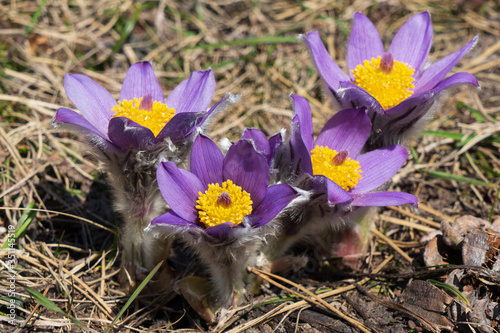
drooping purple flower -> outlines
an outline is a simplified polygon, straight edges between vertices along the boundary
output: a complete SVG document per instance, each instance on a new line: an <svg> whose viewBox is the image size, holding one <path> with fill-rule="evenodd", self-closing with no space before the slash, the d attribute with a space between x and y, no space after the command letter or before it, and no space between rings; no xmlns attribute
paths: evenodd
<svg viewBox="0 0 500 333"><path fill-rule="evenodd" d="M266 156L254 149L256 145L252 140L243 139L230 147L224 157L215 143L201 134L195 139L191 153L190 165L191 171L179 168L172 162L162 162L157 172L157 177L160 190L171 211L154 219L149 229L160 234L164 231L177 234L190 243L211 272L217 303L222 306L234 305L234 293L241 291L243 272L251 256L255 254L265 233L264 226L268 223L297 196L296 191L286 184L269 186L269 168Z"/></svg>
<svg viewBox="0 0 500 333"><path fill-rule="evenodd" d="M464 72L454 74L445 78L453 67L477 42L477 36L467 43L459 50L428 66L426 62L432 43L433 31L429 13L423 12L413 16L400 28L386 52L376 28L366 16L360 13L355 13L353 26L348 44L347 59L349 75L345 74L329 55L317 31L308 33L304 38L311 51L314 62L330 93L343 109L365 107L372 123L372 130L364 150L373 150L389 144L399 143L416 134L431 116L438 97L448 88L459 83L467 83L478 86L478 82L472 74Z"/></svg>

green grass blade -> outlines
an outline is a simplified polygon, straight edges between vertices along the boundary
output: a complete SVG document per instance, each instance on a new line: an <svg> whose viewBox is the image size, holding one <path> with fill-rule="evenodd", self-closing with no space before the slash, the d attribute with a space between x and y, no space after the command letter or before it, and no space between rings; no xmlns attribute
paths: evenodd
<svg viewBox="0 0 500 333"><path fill-rule="evenodd" d="M469 135L464 141L463 139L466 135L461 133L457 133L444 131L425 131L421 133L421 136L435 136L443 138L449 138L456 141L459 141L458 144L459 147L463 146L473 139L478 135L476 134ZM486 143L500 143L500 136L493 135L480 141Z"/></svg>
<svg viewBox="0 0 500 333"><path fill-rule="evenodd" d="M105 333L108 333L110 330L132 303L155 274L161 266L163 262L160 262L148 275L144 280L134 292L121 310L108 328Z"/></svg>
<svg viewBox="0 0 500 333"><path fill-rule="evenodd" d="M450 181L454 181L462 183L487 187L491 187L494 185L489 183L488 183L475 179L462 176L455 175L440 171L432 171L424 169L422 169L422 172L426 173L434 177Z"/></svg>
<svg viewBox="0 0 500 333"><path fill-rule="evenodd" d="M36 210L31 210L34 208L35 204L30 202L22 214L17 224L16 229L14 232L14 236L15 240L16 240L22 236L35 217L37 212ZM2 248L4 249L8 247L9 245L9 239L7 239L7 241L3 244Z"/></svg>
<svg viewBox="0 0 500 333"><path fill-rule="evenodd" d="M123 29L123 31L120 37L113 47L112 49L112 53L115 54L126 40L129 36L134 28L137 22L142 9L141 6L137 6L134 11L132 17L129 21L127 21Z"/></svg>
<svg viewBox="0 0 500 333"><path fill-rule="evenodd" d="M24 287L25 290L42 306L46 308L56 312L71 320L75 325L81 328L84 328L84 324L75 318L67 314L55 304L53 302L37 291L33 289L28 287Z"/></svg>
<svg viewBox="0 0 500 333"><path fill-rule="evenodd" d="M470 306L470 304L467 298L456 288L455 287L448 284L437 281L432 279L428 279L428 281L437 287L443 289L448 292L456 296L468 305Z"/></svg>
<svg viewBox="0 0 500 333"><path fill-rule="evenodd" d="M45 6L47 2L47 0L42 0L37 8L36 12L33 15L29 26L26 27L25 34L28 35L33 29L35 24L38 20L40 16L42 13L42 11Z"/></svg>

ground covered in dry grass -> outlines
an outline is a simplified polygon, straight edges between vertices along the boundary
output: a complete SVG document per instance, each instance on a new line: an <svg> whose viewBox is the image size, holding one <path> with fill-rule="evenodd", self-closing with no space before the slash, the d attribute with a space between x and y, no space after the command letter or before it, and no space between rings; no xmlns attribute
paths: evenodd
<svg viewBox="0 0 500 333"><path fill-rule="evenodd" d="M499 272L495 270L500 237L493 229L473 227L487 236L486 260L473 269L466 257L456 253L476 250L445 245L440 237L424 236L467 214L491 222L499 217L498 190L500 183L500 7L495 0L393 1L293 1L289 0L193 1L181 2L165 1L14 0L0 3L0 220L1 245L7 241L11 225L16 225L15 270L9 270L9 249L0 249L0 327L2 332L104 332L111 327L111 331L136 332L209 330L233 332L418 332L422 331L499 332ZM362 11L373 21L388 44L395 32L412 14L425 10L430 11L435 34L431 62L456 50L477 34L480 42L451 72L467 71L475 75L481 84L480 91L469 87L453 92L428 127L411 145L411 158L393 181L392 189L417 194L421 206L417 213L405 207L380 210L368 251L360 255L361 265L355 271L342 265L339 257L324 261L306 246L295 250L311 256L307 268L284 275L287 281L257 272L271 282L260 293L225 315L218 325L208 326L183 298L169 290L154 294L147 286L121 314L129 297L119 284L120 256L117 227L121 219L112 212L112 201L105 176L78 137L52 128L51 120L59 106L72 107L63 90L64 73L82 73L97 81L117 97L127 69L134 61L150 60L166 94L193 70L212 68L218 81L214 102L228 91L242 95L241 101L219 117L210 134L216 138L238 139L244 127L256 127L271 135L288 125L293 114L288 97L291 92L307 97L312 106L316 130L334 113L322 94L319 79L305 46L296 39L297 34L319 29L332 57L346 69L346 47L354 11ZM459 316L472 310L461 296L470 295L490 302L471 316ZM424 256L435 255L438 263L461 265L457 267L425 268ZM22 325L9 325L11 292L15 295L15 313ZM468 277L455 291L448 287L457 273ZM172 266L187 258L171 257ZM462 225L470 234L470 223L466 221Z"/></svg>

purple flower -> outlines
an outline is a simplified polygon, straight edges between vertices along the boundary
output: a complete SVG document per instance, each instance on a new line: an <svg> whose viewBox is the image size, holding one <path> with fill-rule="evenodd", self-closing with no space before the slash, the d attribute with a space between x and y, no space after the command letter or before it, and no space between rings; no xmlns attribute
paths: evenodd
<svg viewBox="0 0 500 333"><path fill-rule="evenodd" d="M201 125L212 112L227 100L230 96L218 102L215 106L208 110L215 88L215 79L211 70L193 72L190 77L179 84L165 100L163 96L162 88L156 78L151 64L147 62L140 62L131 66L126 75L120 94L118 103L108 91L88 77L81 74L65 74L64 85L68 98L74 103L82 115L66 108L59 108L53 122L56 126L63 124L83 134L100 149L106 151L126 150L132 148L145 149L163 141L168 137L174 143L183 139L193 132L196 127Z"/></svg>
<svg viewBox="0 0 500 333"><path fill-rule="evenodd" d="M432 44L433 32L429 12L423 12L413 16L400 28L386 52L376 29L369 19L361 13L355 13L353 26L348 45L347 60L349 75L344 73L329 55L317 31L309 33L304 38L310 48L315 64L329 91L343 109L365 107L373 126L366 148L370 150L389 144L399 143L419 131L429 117L436 100L446 88L462 83L468 83L478 86L478 82L472 74L461 72L444 78L453 67L477 42L477 36L457 51L428 66L426 60Z"/></svg>
<svg viewBox="0 0 500 333"><path fill-rule="evenodd" d="M179 168L172 162L162 162L157 172L157 177L160 190L167 204L171 207L172 211L152 220L151 226L171 226L180 230L187 228L203 232L210 236L220 240L227 238L240 229L261 227L273 219L292 200L296 197L296 192L288 185L284 184L269 186L269 167L265 156L255 150L253 141L243 139L230 147L225 157L214 142L203 135L199 135L195 140L191 154L191 172Z"/></svg>
<svg viewBox="0 0 500 333"><path fill-rule="evenodd" d="M157 177L160 190L171 211L154 219L148 229L154 231L161 236L163 232L179 234L189 244L209 270L214 288L213 296L217 307L235 306L239 302L244 283L245 267L250 263L255 263L257 253L262 245L262 241L274 227L266 225L293 200L297 197L297 192L287 184L269 186L270 175L267 157L255 149L257 145L253 140L243 139L230 147L225 157L213 141L201 134L194 140L190 162L191 171L181 169L171 162L162 162L157 172Z"/></svg>
<svg viewBox="0 0 500 333"><path fill-rule="evenodd" d="M329 204L345 203L352 207L367 206L385 206L405 204L409 203L417 207L417 198L411 194L398 192L375 191L386 183L400 169L407 159L407 151L404 147L396 145L388 146L363 154L360 153L368 138L371 126L369 118L363 109L349 109L343 110L334 115L325 125L314 141L310 106L305 98L295 95L291 95L294 103L295 115L293 122L293 131L291 139L291 146L293 158L292 168L300 173L304 173L313 177L312 190L328 193Z"/></svg>

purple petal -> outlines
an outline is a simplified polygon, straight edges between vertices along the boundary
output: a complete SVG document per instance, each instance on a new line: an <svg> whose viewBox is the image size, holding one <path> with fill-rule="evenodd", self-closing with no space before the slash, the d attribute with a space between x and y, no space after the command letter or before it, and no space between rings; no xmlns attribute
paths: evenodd
<svg viewBox="0 0 500 333"><path fill-rule="evenodd" d="M105 139L108 139L104 134L97 129L84 118L79 114L73 111L66 108L59 108L53 120L53 124L66 123L72 124L91 132ZM80 129L79 132L86 133Z"/></svg>
<svg viewBox="0 0 500 333"><path fill-rule="evenodd" d="M228 237L233 231L234 224L230 222L225 222L227 223L222 223L218 225L205 229L205 233L217 239L223 239L228 238Z"/></svg>
<svg viewBox="0 0 500 333"><path fill-rule="evenodd" d="M139 62L132 65L129 69L124 80L120 94L120 100L133 100L133 98L140 98L150 94L154 101L164 102L163 91L154 73L152 66L149 62Z"/></svg>
<svg viewBox="0 0 500 333"><path fill-rule="evenodd" d="M104 137L102 133L101 133L84 118L79 114L71 110L64 108L60 108L57 112L53 120L54 126L58 127L62 126L63 128L77 132L84 136L94 145L98 147L98 151L107 154L121 154L123 153L117 146L110 142L108 138Z"/></svg>
<svg viewBox="0 0 500 333"><path fill-rule="evenodd" d="M314 175L310 180L308 184L308 189L313 191L314 195L325 194L328 196L328 201L330 204L334 204L347 202L353 200L350 194L335 183L330 179L322 175Z"/></svg>
<svg viewBox="0 0 500 333"><path fill-rule="evenodd" d="M206 111L210 105L215 89L216 84L213 72L210 70L205 71L196 71L191 74L189 78L182 81L171 93L167 98L166 101L167 106L175 109L177 113Z"/></svg>
<svg viewBox="0 0 500 333"><path fill-rule="evenodd" d="M205 136L200 134L196 138L192 147L190 164L191 172L199 178L204 185L213 184L219 184L223 182L222 173L224 157L222 153L216 144L212 140Z"/></svg>
<svg viewBox="0 0 500 333"><path fill-rule="evenodd" d="M267 158L255 150L251 142L246 140L240 140L229 148L224 161L223 170L223 179L232 181L250 194L254 208L258 206L266 195L270 177L269 172L269 168Z"/></svg>
<svg viewBox="0 0 500 333"><path fill-rule="evenodd" d="M453 75L439 82L433 89L434 93L438 93L447 88L453 85L457 84L468 83L472 84L476 86L480 86L477 80L472 74L465 72L461 72Z"/></svg>
<svg viewBox="0 0 500 333"><path fill-rule="evenodd" d="M418 201L417 197L413 195L408 193L398 192L372 192L363 194L359 194L353 195L354 199L351 206L393 206L405 204L412 204L416 208L418 205Z"/></svg>
<svg viewBox="0 0 500 333"><path fill-rule="evenodd" d="M302 173L306 173L312 176L313 174L312 164L311 157L311 152L306 146L301 136L300 131L299 124L292 123L292 135L290 139L290 154L291 170L294 175L298 175Z"/></svg>
<svg viewBox="0 0 500 333"><path fill-rule="evenodd" d="M380 114L384 114L384 110L376 99L365 90L361 88L356 85L349 82L341 82L341 88L337 91L342 107L348 109L363 107L365 107L369 115L375 113Z"/></svg>
<svg viewBox="0 0 500 333"><path fill-rule="evenodd" d="M431 65L426 69L425 69L421 75L415 83L415 93L431 90L435 86L442 80L455 65L476 43L478 39L478 35L469 42L459 50L443 58Z"/></svg>
<svg viewBox="0 0 500 333"><path fill-rule="evenodd" d="M347 109L338 112L327 122L321 131L316 141L316 145L321 146L326 146L333 150L339 151L342 150L347 150L351 158L355 159L358 155L367 140L370 133L371 125L370 120L363 109Z"/></svg>
<svg viewBox="0 0 500 333"><path fill-rule="evenodd" d="M195 175L188 171L177 167L174 162L164 162L159 165L157 172L157 180L160 191L165 201L176 214L185 220L193 222L199 218L195 208L197 200L199 196L198 192L203 192L207 189Z"/></svg>
<svg viewBox="0 0 500 333"><path fill-rule="evenodd" d="M308 150L312 150L314 147L313 131L312 116L310 106L307 100L303 97L297 95L291 94L292 99L294 104L295 117L293 118L293 122L298 122L300 125L300 134L305 145Z"/></svg>
<svg viewBox="0 0 500 333"><path fill-rule="evenodd" d="M358 156L357 160L360 164L361 174L362 178L359 182L356 187L351 190L351 194L365 193L375 189L386 183L402 166L405 162L408 154L405 147L394 145L375 150L362 155Z"/></svg>
<svg viewBox="0 0 500 333"><path fill-rule="evenodd" d="M133 149L133 148L142 150L155 144L155 137L151 130L134 122L126 117L117 117L111 119L109 123L109 138L114 144L123 149Z"/></svg>
<svg viewBox="0 0 500 333"><path fill-rule="evenodd" d="M340 68L333 60L326 49L321 39L318 31L314 31L307 34L307 35L304 39L309 46L314 61L317 67L318 71L320 75L329 87L334 91L338 89L340 81L349 81L350 79Z"/></svg>
<svg viewBox="0 0 500 333"><path fill-rule="evenodd" d="M424 63L428 55L432 45L433 31L429 12L422 12L411 17L399 30L394 37L388 49L388 53L392 54L394 60L408 64L414 69L416 74L417 74Z"/></svg>
<svg viewBox="0 0 500 333"><path fill-rule="evenodd" d="M274 158L274 154L276 149L283 143L283 138L281 134L282 133L278 133L269 138L269 142L270 148L270 152L268 160L269 161Z"/></svg>
<svg viewBox="0 0 500 333"><path fill-rule="evenodd" d="M151 225L158 225L165 224L179 226L194 227L199 228L197 225L192 222L185 220L173 212L168 212L152 220Z"/></svg>
<svg viewBox="0 0 500 333"><path fill-rule="evenodd" d="M352 200L352 196L346 191L337 184L330 179L326 177L325 176L326 180L327 190L329 203L331 204L335 204L342 203ZM314 178L318 177L320 176L314 176Z"/></svg>
<svg viewBox="0 0 500 333"><path fill-rule="evenodd" d="M242 139L249 139L253 141L257 150L263 154L268 158L271 152L271 148L268 140L265 134L261 131L257 129L249 128L245 128L244 132L242 136Z"/></svg>
<svg viewBox="0 0 500 333"><path fill-rule="evenodd" d="M291 201L297 197L297 192L290 186L286 184L277 184L269 187L266 195L259 206L252 211L252 215L262 217L257 223L252 224L253 227L259 227L269 222L283 210Z"/></svg>
<svg viewBox="0 0 500 333"><path fill-rule="evenodd" d="M162 142L166 137L170 138L173 143L177 143L177 142L182 140L192 133L194 129L202 123L206 116L208 112L190 112L188 113L179 113L174 116L164 127L161 131L156 138L156 142Z"/></svg>
<svg viewBox="0 0 500 333"><path fill-rule="evenodd" d="M376 58L384 53L384 47L378 32L372 22L364 15L358 12L354 13L354 22L348 43L347 54L347 61L349 72L355 69L357 65L362 64L364 60L371 60L372 58Z"/></svg>
<svg viewBox="0 0 500 333"><path fill-rule="evenodd" d="M79 74L66 74L64 80L64 85L67 96L89 122L91 124L105 137L107 137L108 129L108 123L113 114L111 110L117 103L110 93L105 89L87 76Z"/></svg>

